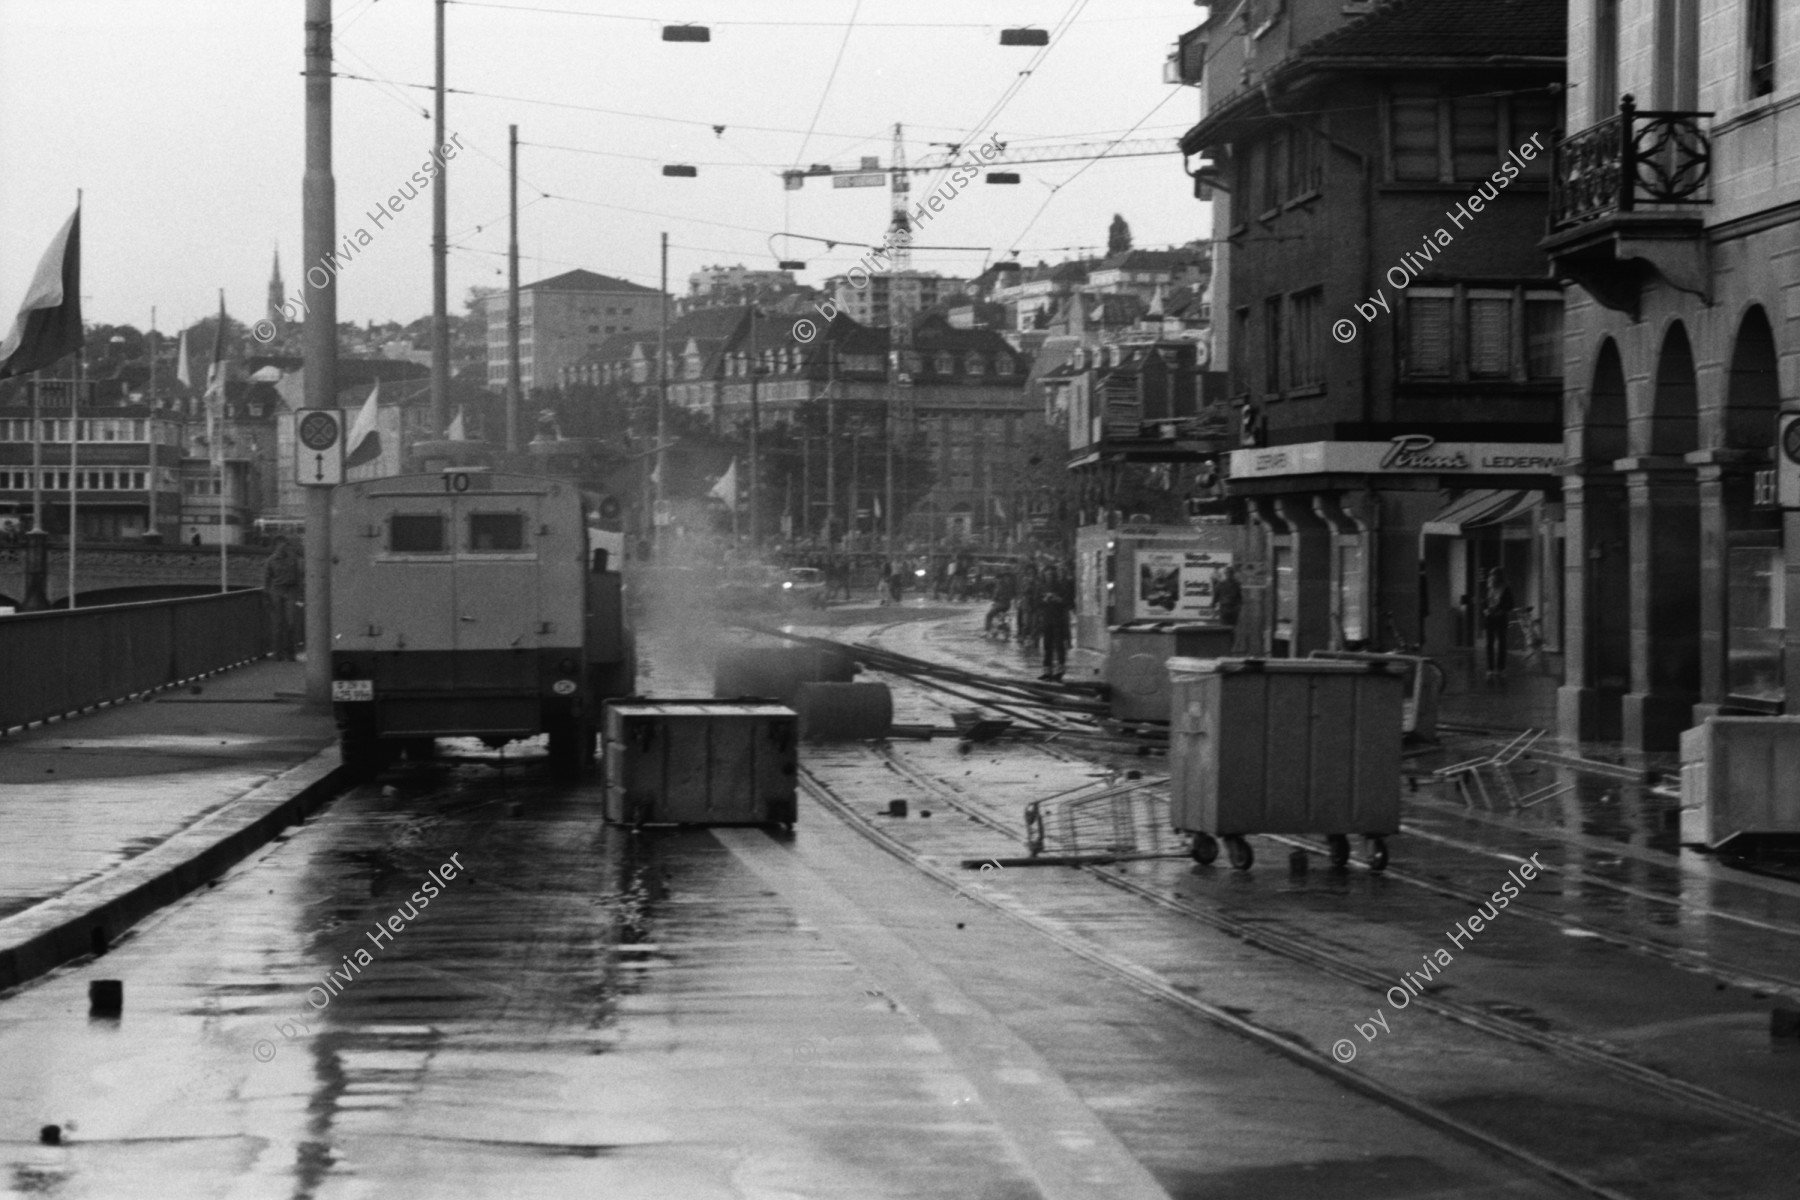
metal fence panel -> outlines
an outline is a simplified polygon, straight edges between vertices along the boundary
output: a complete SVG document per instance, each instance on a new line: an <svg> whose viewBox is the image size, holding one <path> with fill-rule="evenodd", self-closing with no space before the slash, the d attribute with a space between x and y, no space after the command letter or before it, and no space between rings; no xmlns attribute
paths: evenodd
<svg viewBox="0 0 1800 1200"><path fill-rule="evenodd" d="M77 712L108 701L118 701L268 654L270 647L269 626L260 589L209 596L0 617L0 730Z"/></svg>

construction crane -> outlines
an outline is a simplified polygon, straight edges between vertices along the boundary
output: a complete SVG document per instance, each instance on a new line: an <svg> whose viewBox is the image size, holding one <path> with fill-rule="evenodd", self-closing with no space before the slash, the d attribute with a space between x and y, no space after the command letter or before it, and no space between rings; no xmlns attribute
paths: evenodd
<svg viewBox="0 0 1800 1200"><path fill-rule="evenodd" d="M831 177L836 187L880 186L890 174L895 181L903 181L908 174L933 172L956 165L999 166L1180 154L1178 140L1169 138L1146 138L1107 142L1064 143L1013 148L1001 141L1002 153L993 159L966 159L960 164L956 161L960 146L922 156L908 165L900 142L900 125L896 125L895 152L890 167L883 168L877 158L865 157L857 167L818 163L781 172L786 190L799 190L807 178Z"/></svg>

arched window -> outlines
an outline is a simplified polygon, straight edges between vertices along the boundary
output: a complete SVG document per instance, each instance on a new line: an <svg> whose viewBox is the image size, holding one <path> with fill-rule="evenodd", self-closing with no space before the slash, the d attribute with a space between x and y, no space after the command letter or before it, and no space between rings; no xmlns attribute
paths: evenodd
<svg viewBox="0 0 1800 1200"><path fill-rule="evenodd" d="M971 353L967 356L966 365L966 373L973 377L980 377L986 374L986 364L982 356L976 353Z"/></svg>
<svg viewBox="0 0 1800 1200"><path fill-rule="evenodd" d="M1011 376L1013 372L1013 363L1010 356L1002 354L996 357L995 366L995 375L1000 376Z"/></svg>
<svg viewBox="0 0 1800 1200"><path fill-rule="evenodd" d="M940 352L935 356L934 369L937 374L944 375L950 375L955 373L955 364L953 356L947 352Z"/></svg>

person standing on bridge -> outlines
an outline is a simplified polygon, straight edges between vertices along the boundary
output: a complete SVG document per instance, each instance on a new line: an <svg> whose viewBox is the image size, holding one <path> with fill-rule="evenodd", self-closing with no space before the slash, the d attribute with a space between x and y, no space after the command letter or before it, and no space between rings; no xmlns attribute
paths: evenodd
<svg viewBox="0 0 1800 1200"><path fill-rule="evenodd" d="M265 562L263 584L270 615L272 652L277 659L284 661L296 660L299 632L298 610L304 586L303 563L291 540L284 537L278 541L274 550Z"/></svg>

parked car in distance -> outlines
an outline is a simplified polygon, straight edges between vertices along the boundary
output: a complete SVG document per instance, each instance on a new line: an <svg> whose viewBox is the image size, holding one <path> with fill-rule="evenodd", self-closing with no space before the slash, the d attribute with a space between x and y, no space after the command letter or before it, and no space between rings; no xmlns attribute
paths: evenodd
<svg viewBox="0 0 1800 1200"><path fill-rule="evenodd" d="M787 569L780 585L782 602L790 607L803 605L818 608L825 607L826 584L823 573L819 568L799 567Z"/></svg>
<svg viewBox="0 0 1800 1200"><path fill-rule="evenodd" d="M715 592L717 600L724 607L740 609L763 609L775 607L781 603L786 574L778 568L759 564L740 564L726 568Z"/></svg>

